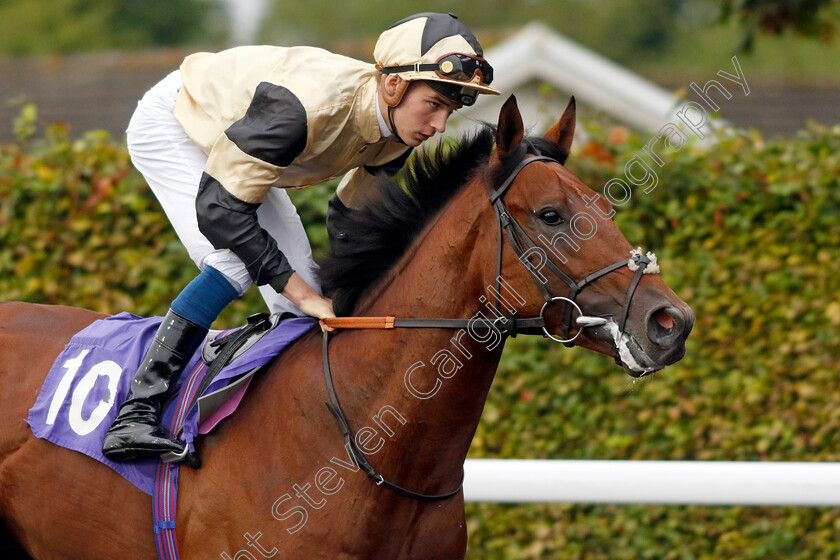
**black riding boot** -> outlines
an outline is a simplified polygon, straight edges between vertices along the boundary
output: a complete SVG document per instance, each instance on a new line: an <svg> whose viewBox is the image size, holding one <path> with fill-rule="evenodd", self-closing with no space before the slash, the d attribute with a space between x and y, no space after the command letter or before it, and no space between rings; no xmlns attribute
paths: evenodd
<svg viewBox="0 0 840 560"><path fill-rule="evenodd" d="M170 451L178 453L183 451L184 443L174 438L160 424L160 415L163 403L169 395L169 389L176 381L207 333L207 329L197 325L169 310L158 330L151 345L134 377L129 395L120 407L119 412L104 440L102 451L108 459L119 462L131 461L158 455Z"/></svg>

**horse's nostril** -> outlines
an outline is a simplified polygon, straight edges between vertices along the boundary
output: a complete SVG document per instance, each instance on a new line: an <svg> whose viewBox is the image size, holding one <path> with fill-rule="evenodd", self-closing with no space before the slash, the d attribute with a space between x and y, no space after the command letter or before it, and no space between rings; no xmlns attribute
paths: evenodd
<svg viewBox="0 0 840 560"><path fill-rule="evenodd" d="M668 307L657 310L649 316L647 329L650 340L656 344L662 346L667 346L674 342L678 336L681 328L681 324L677 310Z"/></svg>
<svg viewBox="0 0 840 560"><path fill-rule="evenodd" d="M663 309L658 311L652 315L652 320L656 322L660 326L666 330L670 331L673 327L674 323L673 317Z"/></svg>

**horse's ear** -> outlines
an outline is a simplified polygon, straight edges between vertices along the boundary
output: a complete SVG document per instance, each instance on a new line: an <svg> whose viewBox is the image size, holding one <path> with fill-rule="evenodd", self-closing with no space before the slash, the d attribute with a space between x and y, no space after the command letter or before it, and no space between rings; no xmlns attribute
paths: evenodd
<svg viewBox="0 0 840 560"><path fill-rule="evenodd" d="M544 138L558 145L562 156L561 163L565 163L570 153L572 143L575 129L576 117L576 105L575 98L572 96L562 116L545 134Z"/></svg>
<svg viewBox="0 0 840 560"><path fill-rule="evenodd" d="M522 141L524 137L524 125L514 95L510 95L503 105L500 114L496 137L496 148L500 155L506 154L517 147Z"/></svg>

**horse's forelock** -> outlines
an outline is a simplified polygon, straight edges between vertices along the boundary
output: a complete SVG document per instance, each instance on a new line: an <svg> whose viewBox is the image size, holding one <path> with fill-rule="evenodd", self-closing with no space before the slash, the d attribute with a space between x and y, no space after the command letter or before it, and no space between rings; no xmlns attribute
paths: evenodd
<svg viewBox="0 0 840 560"><path fill-rule="evenodd" d="M539 154L550 157L558 161L564 166L567 158L558 144L541 137L529 137L528 142L528 154L536 154L538 149Z"/></svg>
<svg viewBox="0 0 840 560"><path fill-rule="evenodd" d="M541 137L528 137L515 148L503 155L496 164L487 169L487 176L489 183L495 187L500 186L511 174L517 166L527 154L548 156L558 161L562 164L565 164L566 158L557 144Z"/></svg>

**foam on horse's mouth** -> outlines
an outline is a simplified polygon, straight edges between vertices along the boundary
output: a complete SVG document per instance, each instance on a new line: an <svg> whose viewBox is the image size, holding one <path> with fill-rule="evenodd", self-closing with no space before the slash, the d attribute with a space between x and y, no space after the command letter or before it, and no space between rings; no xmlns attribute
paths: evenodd
<svg viewBox="0 0 840 560"><path fill-rule="evenodd" d="M631 335L625 332L621 332L617 323L613 321L609 321L599 328L603 328L609 333L618 352L618 361L629 375L636 378L642 377L654 372L662 369L662 366L658 366L647 355L644 350Z"/></svg>

